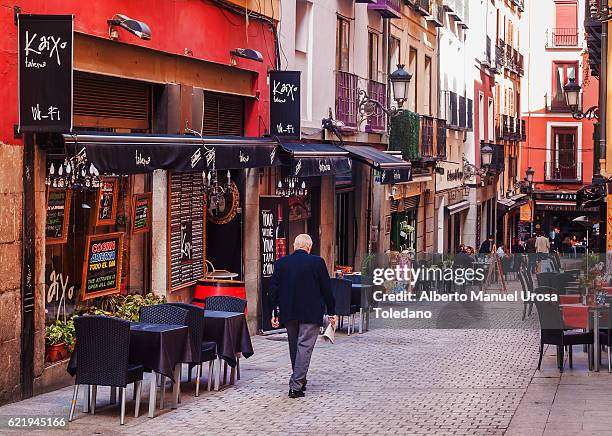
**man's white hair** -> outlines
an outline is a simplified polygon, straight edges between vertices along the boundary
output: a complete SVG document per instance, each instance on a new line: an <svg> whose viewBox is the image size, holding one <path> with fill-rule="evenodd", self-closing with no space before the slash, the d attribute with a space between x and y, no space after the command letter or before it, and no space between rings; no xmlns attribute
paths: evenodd
<svg viewBox="0 0 612 436"><path fill-rule="evenodd" d="M304 249L305 250L309 250L312 248L313 242L311 238L308 234L299 234L295 239L293 246L294 246L294 250Z"/></svg>

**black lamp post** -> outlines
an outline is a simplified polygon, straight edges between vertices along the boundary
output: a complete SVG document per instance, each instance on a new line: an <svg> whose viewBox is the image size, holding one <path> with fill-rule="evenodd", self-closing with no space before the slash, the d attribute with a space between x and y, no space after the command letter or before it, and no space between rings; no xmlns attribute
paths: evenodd
<svg viewBox="0 0 612 436"><path fill-rule="evenodd" d="M581 86L576 83L574 77L570 77L564 88L564 94L567 106L571 109L573 118L579 120L585 118L590 120L599 118L598 107L594 106L590 107L586 112L582 112L579 108L581 90Z"/></svg>
<svg viewBox="0 0 612 436"><path fill-rule="evenodd" d="M389 81L393 90L393 94L397 107L386 107L378 101L368 96L367 91L362 89L358 91L359 99L358 109L362 115L362 120L375 114L377 108L381 110L391 118L396 116L403 110L402 107L405 101L407 101L409 92L409 85L412 78L411 74L405 70L403 64L398 64L397 69L389 75Z"/></svg>

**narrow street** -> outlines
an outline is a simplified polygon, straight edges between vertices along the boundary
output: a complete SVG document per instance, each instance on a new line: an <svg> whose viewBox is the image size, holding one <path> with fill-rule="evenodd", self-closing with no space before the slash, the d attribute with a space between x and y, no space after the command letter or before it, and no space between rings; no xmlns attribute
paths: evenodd
<svg viewBox="0 0 612 436"><path fill-rule="evenodd" d="M182 403L176 411L165 410L153 419L147 418L148 390L145 382L140 418L133 418L133 402L128 402L126 424L123 428L118 425L118 406L108 406L108 390L101 388L98 394L98 406L95 416L79 413L69 427L73 434L91 434L94 427L97 434L123 433L149 435L166 434L171 430L173 434L323 434L504 434L530 385L537 363L538 332L520 323L520 306L516 308L517 325L515 329L459 330L410 329L372 319L372 330L363 334L340 334L335 344L318 342L313 357L305 399L287 399L287 385L290 365L285 337L279 336L253 337L254 357L241 361L242 379L233 386L227 386L220 392L203 392L198 399L193 397L193 383L183 383ZM0 415L37 414L43 409L54 415L67 416L72 388L67 388L0 408ZM500 312L506 318L508 312L491 309L490 319ZM554 356L548 364L554 372ZM535 321L535 312L527 323Z"/></svg>

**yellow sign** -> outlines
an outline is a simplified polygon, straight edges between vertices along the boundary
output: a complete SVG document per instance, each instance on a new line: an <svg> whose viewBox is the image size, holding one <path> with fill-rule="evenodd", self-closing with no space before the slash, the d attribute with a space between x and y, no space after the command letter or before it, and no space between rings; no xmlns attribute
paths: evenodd
<svg viewBox="0 0 612 436"><path fill-rule="evenodd" d="M522 206L521 205L520 212L520 220L522 221L526 221L530 222L532 219L531 204L529 203Z"/></svg>

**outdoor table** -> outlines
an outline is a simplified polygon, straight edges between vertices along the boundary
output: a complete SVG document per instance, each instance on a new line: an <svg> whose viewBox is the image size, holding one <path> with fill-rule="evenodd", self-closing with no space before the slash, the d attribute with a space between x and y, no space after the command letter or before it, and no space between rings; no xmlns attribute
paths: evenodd
<svg viewBox="0 0 612 436"><path fill-rule="evenodd" d="M133 364L141 364L153 372L150 385L149 418L154 416L156 393L156 373L169 378L174 382L173 391L174 403L172 407L176 408L178 397L180 379L181 363L193 360L192 355L191 344L189 340L189 327L181 325L174 325L132 322L130 326L130 345L129 362ZM75 351L70 358L67 370L69 374L75 375L77 366L77 354Z"/></svg>
<svg viewBox="0 0 612 436"><path fill-rule="evenodd" d="M219 390L221 367L222 363L226 362L232 369L236 367L237 363L237 354L240 353L247 359L254 354L252 345L245 316L241 313L205 310L204 317L204 330L203 339L216 342L219 367L216 377L214 390Z"/></svg>
<svg viewBox="0 0 612 436"><path fill-rule="evenodd" d="M360 291L360 305L359 314L360 318L359 329L359 334L363 333L364 314L365 316L365 331L369 331L369 325L370 311L368 295L368 291L371 291L373 285L368 284L356 283L352 283L352 289Z"/></svg>
<svg viewBox="0 0 612 436"><path fill-rule="evenodd" d="M562 310L564 307L573 308L585 308L590 316L592 316L592 325L594 334L593 335L594 339L593 346L593 371L599 372L600 368L600 362L599 355L600 351L599 340L599 319L600 315L603 311L608 310L608 307L604 305L596 305L574 304L560 304ZM588 329L588 322L587 327Z"/></svg>

